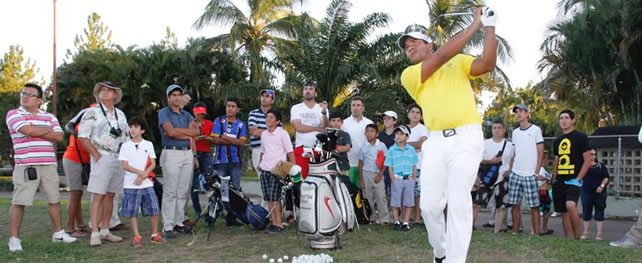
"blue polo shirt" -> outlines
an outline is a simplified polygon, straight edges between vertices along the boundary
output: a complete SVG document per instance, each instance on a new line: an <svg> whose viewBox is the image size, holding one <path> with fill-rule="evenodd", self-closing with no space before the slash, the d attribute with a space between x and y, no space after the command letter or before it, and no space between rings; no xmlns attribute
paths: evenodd
<svg viewBox="0 0 642 263"><path fill-rule="evenodd" d="M228 122L226 115L220 117L215 119L214 124L211 135L217 137L227 136L237 138L243 138L247 136L246 131L246 127L245 123L237 118L232 122ZM238 146L230 144L226 145L220 143L217 147L217 156L215 162L217 164L241 163L240 150Z"/></svg>
<svg viewBox="0 0 642 263"><path fill-rule="evenodd" d="M406 144L403 149L400 149L396 143L395 145L391 146L387 153L384 164L386 166L391 167L396 175L407 176L412 176L413 170L413 166L418 162L418 158L415 150L411 145Z"/></svg>
<svg viewBox="0 0 642 263"><path fill-rule="evenodd" d="M188 112L182 109L178 112L173 111L169 106L160 110L158 114L159 126L160 129L162 146L176 146L180 147L185 146L190 146L190 139L175 139L168 136L167 135L162 127L163 123L170 122L174 128L189 128L189 124L194 120L193 116Z"/></svg>

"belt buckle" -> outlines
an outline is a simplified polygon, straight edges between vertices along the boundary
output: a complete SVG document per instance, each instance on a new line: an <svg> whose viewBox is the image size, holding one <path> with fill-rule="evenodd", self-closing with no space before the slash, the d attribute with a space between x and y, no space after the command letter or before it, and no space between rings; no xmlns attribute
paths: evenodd
<svg viewBox="0 0 642 263"><path fill-rule="evenodd" d="M443 136L446 137L450 137L456 135L456 130L454 129L446 129L442 131Z"/></svg>

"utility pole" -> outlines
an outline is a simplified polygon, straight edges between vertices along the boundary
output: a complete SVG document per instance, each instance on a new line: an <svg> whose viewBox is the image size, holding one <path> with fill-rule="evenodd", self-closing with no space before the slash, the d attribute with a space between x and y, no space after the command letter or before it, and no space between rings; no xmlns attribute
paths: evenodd
<svg viewBox="0 0 642 263"><path fill-rule="evenodd" d="M53 86L53 100L52 111L55 116L57 113L58 98L57 89L57 75L56 71L57 67L56 62L56 12L56 0L53 0Z"/></svg>

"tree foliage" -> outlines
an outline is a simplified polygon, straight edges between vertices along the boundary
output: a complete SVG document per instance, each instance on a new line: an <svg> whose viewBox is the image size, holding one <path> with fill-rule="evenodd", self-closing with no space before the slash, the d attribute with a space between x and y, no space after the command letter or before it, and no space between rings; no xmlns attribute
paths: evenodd
<svg viewBox="0 0 642 263"><path fill-rule="evenodd" d="M642 26L642 2L621 0L564 0L559 3L560 12L567 17L549 26L549 34L541 46L543 56L539 64L540 70L547 72L547 76L541 87L544 92L587 113L581 118L587 118L595 128L600 122L610 125L630 125L642 123L642 102L641 98L642 88Z"/></svg>
<svg viewBox="0 0 642 263"><path fill-rule="evenodd" d="M8 52L4 53L0 61L0 93L13 92L18 92L22 88L24 84L30 81L33 81L38 70L37 71L36 63L28 59L25 61L23 48L18 45L11 45Z"/></svg>
<svg viewBox="0 0 642 263"><path fill-rule="evenodd" d="M95 101L92 94L95 83L104 80L110 80L120 85L124 94L122 102L117 105L129 117L137 116L144 117L150 124L146 133L150 141L157 142L160 138L157 122L157 112L168 104L165 89L169 85L175 83L181 85L194 100L208 103L211 113L219 114L223 111L215 106L226 89L232 89L241 83L242 70L233 61L231 54L225 48L214 48L210 40L200 38L189 40L185 49L169 49L162 45L155 45L140 49L132 47L125 49L118 46L111 50L100 50L79 52L72 62L61 65L58 69L58 87L61 100L58 106L59 118L64 123L77 112Z"/></svg>
<svg viewBox="0 0 642 263"><path fill-rule="evenodd" d="M83 31L83 35L75 35L74 45L76 49L75 53L70 50L67 50L67 57L70 58L76 55L76 54L88 51L92 51L110 49L114 47L111 38L112 33L110 29L102 22L99 14L95 12L88 16L87 23L87 27Z"/></svg>
<svg viewBox="0 0 642 263"><path fill-rule="evenodd" d="M221 26L232 25L229 33L216 36L215 40L221 42L228 43L233 52L239 54L238 59L249 67L249 82L256 85L268 85L273 77L269 71L270 65L268 57L272 56L277 51L276 46L288 41L292 34L293 23L298 18L292 12L291 7L295 1L289 0L248 0L249 12L245 13L230 0L211 0L205 8L205 12L194 23L194 28L201 29L208 25L213 24Z"/></svg>

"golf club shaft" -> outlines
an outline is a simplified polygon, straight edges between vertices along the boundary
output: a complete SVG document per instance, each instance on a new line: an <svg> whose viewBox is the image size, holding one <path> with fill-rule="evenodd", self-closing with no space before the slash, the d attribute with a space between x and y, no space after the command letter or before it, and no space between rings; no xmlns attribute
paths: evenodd
<svg viewBox="0 0 642 263"><path fill-rule="evenodd" d="M443 16L446 17L449 16L458 16L469 15L473 15L473 12L456 12L452 13L446 13L439 16Z"/></svg>

